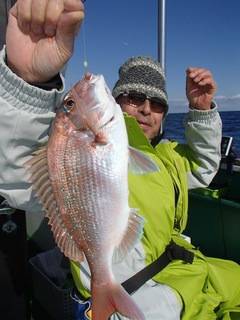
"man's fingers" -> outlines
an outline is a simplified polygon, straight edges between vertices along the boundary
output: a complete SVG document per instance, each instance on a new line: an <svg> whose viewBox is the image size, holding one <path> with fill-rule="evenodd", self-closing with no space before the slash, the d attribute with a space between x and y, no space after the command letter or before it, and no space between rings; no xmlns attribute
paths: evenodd
<svg viewBox="0 0 240 320"><path fill-rule="evenodd" d="M49 0L46 12L45 23L44 29L47 36L51 36L50 37L55 35L58 21L60 16L64 10L64 1L62 0Z"/></svg>
<svg viewBox="0 0 240 320"><path fill-rule="evenodd" d="M84 11L80 10L82 11L73 11L69 12L65 11L62 13L58 22L55 39L58 47L59 49L58 51L61 56L62 61L63 60L67 60L72 55L75 36L83 20L84 16Z"/></svg>
<svg viewBox="0 0 240 320"><path fill-rule="evenodd" d="M187 73L187 77L193 81L195 83L201 85L207 85L205 84L212 85L214 88L216 85L212 75L210 71L206 69L200 68L188 68L186 72Z"/></svg>
<svg viewBox="0 0 240 320"><path fill-rule="evenodd" d="M212 100L217 88L217 86L210 71L207 69L196 67L189 67L186 71L186 92L189 102L194 108L202 110L208 110L211 108L211 104Z"/></svg>
<svg viewBox="0 0 240 320"><path fill-rule="evenodd" d="M212 77L211 73L207 70L200 73L197 73L197 74L191 77L190 78L196 83L198 83L203 80L207 78L212 78Z"/></svg>
<svg viewBox="0 0 240 320"><path fill-rule="evenodd" d="M192 79L196 79L206 76L204 75L208 76L212 74L211 73L209 70L201 68L192 68L187 70L187 76L191 78Z"/></svg>
<svg viewBox="0 0 240 320"><path fill-rule="evenodd" d="M214 80L211 72L207 69L195 67L190 67L186 70L187 78L187 88L193 84L203 87L205 86L207 91L209 91L209 93L213 93L216 91L217 87L217 86Z"/></svg>
<svg viewBox="0 0 240 320"><path fill-rule="evenodd" d="M72 41L82 22L84 18L84 12L82 11L75 11L73 12L64 13L61 17L58 24L57 37L57 42L59 38L62 42L64 42L68 43L69 40Z"/></svg>
<svg viewBox="0 0 240 320"><path fill-rule="evenodd" d="M67 11L84 11L84 5L82 1L80 0L64 0L64 10Z"/></svg>
<svg viewBox="0 0 240 320"><path fill-rule="evenodd" d="M48 0L40 0L42 1L36 0L32 0L31 13L31 30L34 34L39 35L44 33L45 16L47 5Z"/></svg>
<svg viewBox="0 0 240 320"><path fill-rule="evenodd" d="M215 87L215 83L212 78L213 77L206 77L204 78L197 83L202 86L207 85L212 86L210 87Z"/></svg>
<svg viewBox="0 0 240 320"><path fill-rule="evenodd" d="M31 24L31 8L32 0L18 0L14 7L11 9L13 13L17 19L19 28L24 32L26 33L29 32Z"/></svg>
<svg viewBox="0 0 240 320"><path fill-rule="evenodd" d="M200 72L204 70L206 70L206 69L198 67L188 67L186 71L187 74Z"/></svg>
<svg viewBox="0 0 240 320"><path fill-rule="evenodd" d="M60 20L60 16L66 25L66 30L63 29L65 28L61 28L61 22L60 24L61 32L70 33L71 33L72 25L77 25L77 22L78 23L80 27L80 23L78 22L81 22L83 18L82 19L84 8L84 6L81 0L48 0L48 6L46 12L45 27L45 31L46 35L51 36L55 35L57 27L58 27L58 23ZM73 14L72 15L72 20L71 22L71 18L66 16L69 13ZM62 14L64 18L61 17L61 13ZM77 28L76 26L75 29Z"/></svg>
<svg viewBox="0 0 240 320"><path fill-rule="evenodd" d="M17 17L17 11L18 13L17 3L15 3L11 8L9 11L9 14L15 17L16 19Z"/></svg>
<svg viewBox="0 0 240 320"><path fill-rule="evenodd" d="M58 23L60 18L62 14L76 12L76 16L83 16L84 6L81 0L17 0L16 5L12 8L11 13L17 18L19 27L24 33L32 32L37 35L44 34L51 37L55 35ZM82 19L73 17L74 19L73 23L68 23L67 28L71 28L71 25L75 24L75 20L83 21Z"/></svg>
<svg viewBox="0 0 240 320"><path fill-rule="evenodd" d="M58 24L59 31L66 36L75 35L81 24L84 18L84 6L82 1L80 0L64 0L64 11Z"/></svg>

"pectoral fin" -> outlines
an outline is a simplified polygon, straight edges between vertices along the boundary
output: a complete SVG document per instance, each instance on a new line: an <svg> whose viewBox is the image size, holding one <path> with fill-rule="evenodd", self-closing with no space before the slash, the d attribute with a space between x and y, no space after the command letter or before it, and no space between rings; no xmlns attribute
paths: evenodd
<svg viewBox="0 0 240 320"><path fill-rule="evenodd" d="M140 216L137 213L137 209L135 209L131 208L128 222L128 226L124 236L119 246L115 249L113 259L114 262L118 262L122 260L133 248L135 245L141 238L143 234L144 219Z"/></svg>
<svg viewBox="0 0 240 320"><path fill-rule="evenodd" d="M151 158L142 152L134 148L129 146L129 171L135 174L140 175L148 173L155 172L159 171L160 169Z"/></svg>

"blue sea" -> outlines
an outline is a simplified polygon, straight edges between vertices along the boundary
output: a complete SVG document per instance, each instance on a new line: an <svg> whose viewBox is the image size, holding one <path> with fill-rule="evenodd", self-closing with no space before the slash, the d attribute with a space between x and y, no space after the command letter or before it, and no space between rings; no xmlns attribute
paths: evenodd
<svg viewBox="0 0 240 320"><path fill-rule="evenodd" d="M233 136L233 150L240 158L240 111L227 111L225 112L220 112L221 119L223 124L223 136ZM184 134L183 122L185 113L168 114L165 124L165 138L172 139L176 140L182 143L185 141Z"/></svg>

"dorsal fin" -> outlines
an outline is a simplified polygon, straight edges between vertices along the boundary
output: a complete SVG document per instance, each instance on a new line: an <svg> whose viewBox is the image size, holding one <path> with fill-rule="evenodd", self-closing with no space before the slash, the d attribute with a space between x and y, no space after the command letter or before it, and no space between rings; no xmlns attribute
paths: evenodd
<svg viewBox="0 0 240 320"><path fill-rule="evenodd" d="M140 216L137 214L138 210L139 209L131 208L129 217L128 222L128 226L124 236L119 246L115 249L113 259L114 262L118 262L122 260L133 248L134 246L142 236L143 234L144 218Z"/></svg>
<svg viewBox="0 0 240 320"><path fill-rule="evenodd" d="M45 212L45 216L49 219L48 223L50 224L56 243L60 249L66 256L72 260L79 262L83 260L83 254L77 247L73 239L72 239L62 221L60 211L57 205L56 199L55 199L51 183L49 178L47 158L47 146L46 146L33 153L33 158L26 162L25 164L27 168L31 175L30 180L32 182L34 191L35 191L39 200L43 207Z"/></svg>

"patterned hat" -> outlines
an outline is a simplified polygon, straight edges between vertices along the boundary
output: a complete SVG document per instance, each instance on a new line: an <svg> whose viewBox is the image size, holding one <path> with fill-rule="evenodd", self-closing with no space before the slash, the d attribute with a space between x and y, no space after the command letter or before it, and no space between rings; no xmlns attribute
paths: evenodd
<svg viewBox="0 0 240 320"><path fill-rule="evenodd" d="M115 98L124 93L128 93L133 91L143 93L150 97L155 97L160 99L166 107L166 114L168 110L168 101L165 84L165 76L163 71L159 62L152 59L153 58L140 56L138 57L133 57L129 59L120 67L119 72L119 79L116 83L113 89L112 93Z"/></svg>

